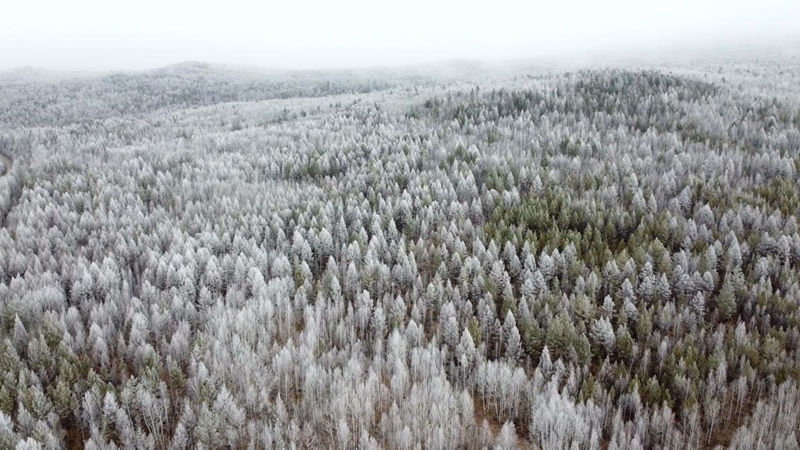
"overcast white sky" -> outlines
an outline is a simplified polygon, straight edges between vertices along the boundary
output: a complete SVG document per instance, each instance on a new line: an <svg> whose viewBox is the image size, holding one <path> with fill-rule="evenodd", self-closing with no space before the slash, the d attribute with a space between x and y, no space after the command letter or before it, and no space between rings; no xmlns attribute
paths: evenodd
<svg viewBox="0 0 800 450"><path fill-rule="evenodd" d="M551 1L483 0L407 0L391 2L372 0L207 1L203 0L6 0L0 10L0 69L29 66L66 70L144 69L190 60L281 68L357 67L419 63L450 59L472 59L495 60L633 52L641 54L667 49L673 51L800 42L800 0L555 0Z"/></svg>

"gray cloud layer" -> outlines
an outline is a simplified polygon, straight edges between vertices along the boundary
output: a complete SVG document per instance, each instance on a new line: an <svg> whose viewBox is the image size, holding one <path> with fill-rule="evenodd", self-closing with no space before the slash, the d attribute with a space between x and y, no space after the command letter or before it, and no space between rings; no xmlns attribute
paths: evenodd
<svg viewBox="0 0 800 450"><path fill-rule="evenodd" d="M142 0L122 3L97 0L62 1L34 0L5 5L0 20L0 68L32 66L66 70L142 69L187 60L198 60L282 68L318 68L409 64L454 58L495 59L578 57L604 52L645 54L666 49L674 51L782 43L799 38L800 4L797 0L680 0L653 2L628 0L594 1L590 0L534 1L411 0L390 3L361 0L332 1L256 2L230 0L226 2Z"/></svg>

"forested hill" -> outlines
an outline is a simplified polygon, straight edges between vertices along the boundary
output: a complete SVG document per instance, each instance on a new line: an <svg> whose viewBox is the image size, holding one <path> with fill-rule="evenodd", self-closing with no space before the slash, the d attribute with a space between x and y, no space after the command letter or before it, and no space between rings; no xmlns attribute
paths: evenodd
<svg viewBox="0 0 800 450"><path fill-rule="evenodd" d="M0 128L15 126L52 126L154 111L162 109L172 109L221 103L302 97L316 97L346 93L364 93L396 86L398 79L376 73L348 71L329 72L313 71L271 71L196 63L185 63L144 72L123 72L105 75L56 73L32 70L11 71L0 75Z"/></svg>

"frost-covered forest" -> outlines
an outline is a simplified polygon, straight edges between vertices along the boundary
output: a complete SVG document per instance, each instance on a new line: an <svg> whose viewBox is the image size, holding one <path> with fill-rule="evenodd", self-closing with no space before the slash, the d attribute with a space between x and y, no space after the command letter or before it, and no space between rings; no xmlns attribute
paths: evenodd
<svg viewBox="0 0 800 450"><path fill-rule="evenodd" d="M581 448L799 448L800 413L800 59L789 59L553 72L516 70L465 77L382 72L237 72L198 63L119 75L40 77L24 72L0 75L0 153L8 157L0 189L0 448Z"/></svg>

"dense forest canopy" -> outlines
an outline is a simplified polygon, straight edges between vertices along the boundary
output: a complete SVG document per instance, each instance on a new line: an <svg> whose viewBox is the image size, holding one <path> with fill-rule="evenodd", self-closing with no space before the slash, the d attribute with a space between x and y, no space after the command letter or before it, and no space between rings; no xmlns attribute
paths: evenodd
<svg viewBox="0 0 800 450"><path fill-rule="evenodd" d="M205 65L185 65L152 72L54 80L7 80L0 84L0 150L14 158L0 185L0 448L515 448L798 448L800 433L800 61L788 59L718 64L484 76L463 80L403 75L298 73L291 76L225 72Z"/></svg>

